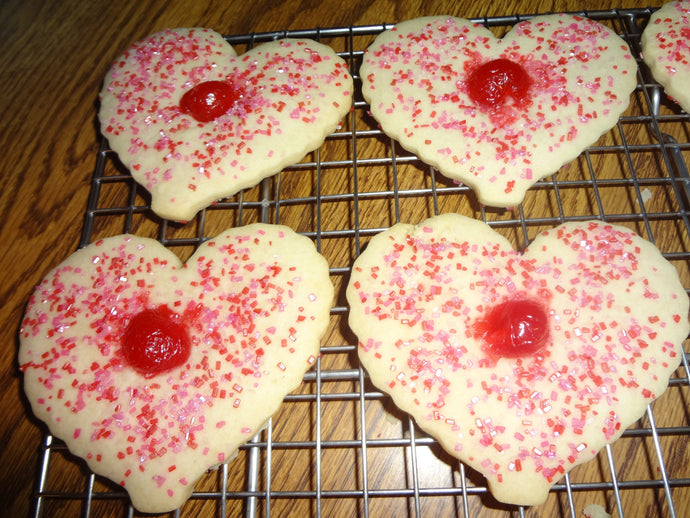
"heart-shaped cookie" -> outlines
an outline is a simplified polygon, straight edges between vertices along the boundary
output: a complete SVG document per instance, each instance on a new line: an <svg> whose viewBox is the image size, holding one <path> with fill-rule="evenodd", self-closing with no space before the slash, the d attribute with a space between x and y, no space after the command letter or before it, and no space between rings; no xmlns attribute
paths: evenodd
<svg viewBox="0 0 690 518"><path fill-rule="evenodd" d="M367 50L360 70L363 94L383 131L446 176L465 183L474 189L480 202L490 206L509 207L521 203L527 189L540 179L554 173L614 125L629 103L630 95L636 86L636 64L624 40L603 25L588 19L563 14L539 16L520 23L500 40L487 29L463 19L448 17L425 17L403 22L380 34Z"/></svg>
<svg viewBox="0 0 690 518"><path fill-rule="evenodd" d="M186 28L164 30L134 44L113 64L106 77L100 96L101 131L135 179L151 193L153 210L163 218L188 221L201 209L224 197L256 184L261 180L300 160L309 152L319 147L351 107L353 83L346 64L330 47L310 40L286 39L262 44L239 56L220 34L208 29Z"/></svg>
<svg viewBox="0 0 690 518"><path fill-rule="evenodd" d="M485 223L449 213L415 225L399 224L376 236L354 263L347 294L350 310L349 323L359 339L359 357L375 385L391 395L398 406L413 416L421 427L436 438L449 453L484 474L496 499L511 504L538 505L546 499L550 487L573 467L591 458L644 413L646 405L665 390L670 376L681 360L682 344L689 331L688 314L689 301L675 269L652 244L626 229L596 221L567 223L538 236L523 254L514 250L509 242Z"/></svg>
<svg viewBox="0 0 690 518"><path fill-rule="evenodd" d="M653 13L641 36L641 46L643 59L650 69L654 78L663 85L666 93L674 99L686 112L690 112L690 90L688 86L690 79L690 0L667 2L662 8Z"/></svg>
<svg viewBox="0 0 690 518"><path fill-rule="evenodd" d="M133 505L142 512L162 512L180 507L191 494L195 481L209 468L230 460L239 446L251 438L280 406L284 396L300 383L304 373L314 362L328 322L333 293L326 262L309 239L281 226L257 224L230 230L202 244L184 266L177 256L154 240L126 235L104 239L78 251L47 275L31 296L20 332L19 364L24 374L25 392L34 411L75 455L85 458L92 470L122 485L129 492Z"/></svg>

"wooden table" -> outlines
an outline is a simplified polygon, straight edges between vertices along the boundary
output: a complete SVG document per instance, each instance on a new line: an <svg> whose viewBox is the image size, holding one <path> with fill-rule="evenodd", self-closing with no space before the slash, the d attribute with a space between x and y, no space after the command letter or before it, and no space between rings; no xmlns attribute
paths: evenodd
<svg viewBox="0 0 690 518"><path fill-rule="evenodd" d="M352 191L351 166L323 171L323 209L321 246L333 268L338 300L319 367L284 406L254 449L245 448L227 470L206 476L197 487L203 493L183 508L182 516L216 516L223 507L233 517L252 509L246 473L252 454L261 460L256 503L259 517L265 515L268 500L272 516L366 516L416 516L462 516L465 505L472 516L570 516L571 508L579 517L585 504L597 503L614 512L619 504L628 516L671 516L664 490L659 481L663 472L671 479L675 509L680 517L690 509L690 452L687 446L690 392L685 369L654 407L655 424L660 428L665 470L660 469L648 418L595 460L574 470L570 478L571 490L561 484L542 508L519 510L499 505L483 492L481 476L459 466L368 384L358 370L353 337L345 324L344 286L347 269L359 249L375 231L402 219L413 223L437 212L455 211L494 222L518 246L561 217L601 214L645 233L650 228L661 250L672 255L686 287L690 287L689 236L683 222L684 213L669 182L655 182L668 163L650 135L648 118L629 120L599 142L596 149L557 175L559 184L533 190L521 207L511 211L482 210L472 196L413 159L398 162L394 186L391 164L373 165L361 176L356 237L352 232L353 196L337 196ZM0 59L2 74L2 188L0 192L1 232L5 252L0 258L1 288L0 416L3 449L0 456L0 514L16 517L34 515L39 474L46 473L43 516L122 516L128 513L127 499L112 484L89 477L88 470L56 444L49 447L50 467L44 468L44 427L33 417L24 398L16 359L19 323L33 285L79 246L100 145L97 121L97 96L104 75L113 59L134 41L165 27L206 26L228 35L323 27L374 26L436 13L472 18L554 11L604 10L626 6L607 0L447 1L326 0L315 2L265 0L216 2L147 0L127 2L8 0L0 4ZM88 238L128 232L171 240L210 236L228 226L267 217L308 233L314 230L313 203L303 201L310 191L288 172L282 176L281 196L297 200L279 206L272 190L268 213L261 212L260 188L246 192L247 209L241 213L234 204L184 225L166 225L144 209L95 216ZM679 153L690 163L688 117L664 102L663 130L682 143ZM124 179L103 183L97 206L128 206L133 184ZM360 156L391 156L390 142L379 137L358 139ZM324 148L322 160L351 160L342 144ZM644 208L659 217L642 218L638 193L653 196ZM638 91L631 115L644 114L644 95ZM618 182L632 174L652 179L647 183ZM346 50L346 37L326 40L340 51ZM362 50L373 35L354 38L355 50ZM219 495L223 475L228 475L228 498ZM107 153L104 175L117 174ZM135 189L135 205L143 207L147 198ZM192 247L180 245L173 248L184 258ZM266 456L271 451L271 478L266 477ZM620 149L626 145L639 146L627 157ZM463 499L463 485L471 487ZM365 422L366 440L360 434Z"/></svg>

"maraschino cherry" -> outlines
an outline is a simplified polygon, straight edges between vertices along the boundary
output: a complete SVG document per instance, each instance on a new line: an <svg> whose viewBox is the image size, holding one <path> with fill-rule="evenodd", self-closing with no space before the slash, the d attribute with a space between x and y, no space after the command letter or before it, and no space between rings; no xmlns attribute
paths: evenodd
<svg viewBox="0 0 690 518"><path fill-rule="evenodd" d="M486 108L497 108L505 103L507 97L511 97L519 105L523 104L529 99L528 91L532 82L527 72L520 64L504 58L500 58L483 64L472 71L467 81L468 93L471 100Z"/></svg>
<svg viewBox="0 0 690 518"><path fill-rule="evenodd" d="M145 309L132 317L123 335L122 348L126 363L138 372L148 378L182 365L190 357L191 343L186 329L174 312L170 310L167 306L163 305L150 309Z"/></svg>
<svg viewBox="0 0 690 518"><path fill-rule="evenodd" d="M240 92L231 82L227 81L214 80L200 83L194 86L183 95L180 101L180 110L184 113L189 115L199 122L209 122L228 112L241 96Z"/></svg>
<svg viewBox="0 0 690 518"><path fill-rule="evenodd" d="M547 343L549 336L549 326L547 314L541 304L532 300L519 298L505 301L495 306L489 310L485 317L477 321L474 326L475 335L482 339L488 352L494 357L515 358L528 356L537 352Z"/></svg>

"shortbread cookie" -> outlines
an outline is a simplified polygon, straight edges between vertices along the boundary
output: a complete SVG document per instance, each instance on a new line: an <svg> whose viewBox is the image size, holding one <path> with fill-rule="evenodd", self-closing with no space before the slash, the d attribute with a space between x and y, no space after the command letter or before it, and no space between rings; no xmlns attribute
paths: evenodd
<svg viewBox="0 0 690 518"><path fill-rule="evenodd" d="M641 36L641 45L644 62L648 65L653 76L664 88L665 92L676 101L686 112L690 112L690 90L688 86L690 82L690 0L668 2L660 9L653 13Z"/></svg>
<svg viewBox="0 0 690 518"><path fill-rule="evenodd" d="M590 504L584 508L582 514L587 518L612 518L612 515L606 512L606 510L601 506L597 504Z"/></svg>
<svg viewBox="0 0 690 518"><path fill-rule="evenodd" d="M34 412L74 454L85 459L92 470L125 487L138 511L165 512L182 506L205 470L230 460L240 445L252 438L278 408L286 394L295 388L318 356L320 340L328 324L333 291L326 262L309 239L281 226L257 224L230 230L202 244L184 266L177 256L154 240L127 235L103 239L73 254L44 278L31 297L20 330L19 365L24 374L24 389Z"/></svg>
<svg viewBox="0 0 690 518"><path fill-rule="evenodd" d="M636 86L636 64L624 40L603 25L585 18L561 14L539 16L518 24L500 40L488 30L465 19L449 17L425 17L403 22L380 34L366 52L360 72L363 94L383 131L446 176L471 186L482 204L498 207L510 207L520 203L528 189L541 178L553 174L564 164L572 160L614 125L629 103L630 95Z"/></svg>
<svg viewBox="0 0 690 518"><path fill-rule="evenodd" d="M689 331L688 314L689 301L675 269L652 244L625 228L594 221L567 223L539 235L524 253L516 252L508 241L484 223L452 213L427 220L417 226L398 224L375 237L354 263L346 297L350 306L349 324L359 339L359 357L375 385L386 392L450 453L485 476L492 494L501 502L536 506L545 500L551 486L573 467L594 457L600 449L617 438L645 412L647 404L663 393L682 356L682 343Z"/></svg>
<svg viewBox="0 0 690 518"><path fill-rule="evenodd" d="M213 202L247 188L297 162L309 152L319 147L351 107L353 84L346 63L328 46L306 39L285 39L258 45L241 56L216 31L200 28L184 28L162 31L134 44L114 62L104 81L99 115L102 133L134 178L150 192L152 209L163 218L186 221Z"/></svg>

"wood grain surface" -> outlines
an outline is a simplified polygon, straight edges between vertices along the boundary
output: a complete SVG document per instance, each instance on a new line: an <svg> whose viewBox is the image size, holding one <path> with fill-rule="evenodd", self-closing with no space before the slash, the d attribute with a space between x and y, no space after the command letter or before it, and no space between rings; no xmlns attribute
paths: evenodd
<svg viewBox="0 0 690 518"><path fill-rule="evenodd" d="M0 423L0 516L33 516L45 428L33 417L22 392L17 356L19 322L34 284L79 246L100 141L97 119L97 94L110 63L131 43L165 27L204 26L228 35L281 30L390 24L422 15L445 14L470 18L522 14L635 7L606 0L458 0L366 0L139 1L6 0L0 4L1 133L0 242L5 250L0 259ZM676 481L672 489L677 516L686 516L690 507L690 449L686 449L690 392L685 371L653 408L655 424L666 431L659 441L666 467L659 466L647 418L595 460L574 470L568 483L581 486L569 500L564 486L539 508L521 510L499 504L484 491L481 476L458 465L358 375L354 341L343 314L335 314L318 371L342 373L332 379L311 377L282 407L258 451L264 467L270 460L270 479L263 468L259 481L258 516L396 516L461 516L484 516L582 516L583 507L596 502L617 516L619 503L626 516L671 516L663 488L639 482L661 479L662 471ZM543 223L498 225L518 247L561 216L604 216L619 220L655 241L665 253L673 254L685 286L690 288L690 237L677 212L683 211L674 182L653 182L669 167L664 157L645 143L653 142L648 124L630 120L603 137L594 150L559 173L559 197L553 197L553 184L532 190L521 207L511 211L484 211L471 196L414 160L403 161L395 172L387 165L371 165L358 178L357 222L351 197L337 195L354 191L352 172L330 167L322 172L321 193L329 195L317 219L325 235L318 245L333 267L345 271L370 235L400 219L414 223L437 212L455 211L493 221L545 218ZM43 516L126 516L133 512L117 487L99 478L91 479L85 466L59 447L53 451L46 488L53 497L44 499ZM260 219L259 209L241 212L230 206L184 225L166 226L145 210L129 216L96 218L92 237L117 234L126 229L138 234L169 237L210 236L228 226ZM202 493L183 508L181 516L240 516L247 512L246 473L250 452L248 448L223 471L207 475L196 488ZM271 208L270 219L312 233L317 221L313 202L298 201ZM287 173L271 181L271 191L304 201L314 194L314 177ZM667 101L661 111L669 116L662 129L686 145L679 150L689 164L690 123ZM358 156L375 157L404 152L383 138L359 139ZM101 192L103 207L126 204L131 188L127 182L111 182ZM336 138L321 150L321 160L352 160L351 147ZM356 131L373 125L363 114L344 121L344 128ZM345 273L335 273L339 305L344 306ZM219 505L218 493L227 474L227 490L238 494ZM644 219L637 186L652 195L643 210L655 216ZM644 96L638 92L629 113L645 113ZM416 188L428 192L435 182L442 188L437 197L414 194ZM409 193L399 198L379 194L393 188ZM260 200L259 188L247 191L245 200ZM650 179L649 184L630 184L631 175ZM357 224L364 231L355 235L342 231ZM614 482L626 481L617 501ZM619 151L626 146L638 146L627 157ZM192 248L179 246L179 255L188 256ZM268 453L267 439L281 443ZM137 190L137 203L145 204L146 196ZM409 446L410 435L419 441L416 449ZM105 174L119 173L109 162ZM466 501L460 494L465 484L469 487ZM367 38L355 42L363 49ZM99 496L87 501L89 491ZM263 495L275 492L269 502Z"/></svg>

